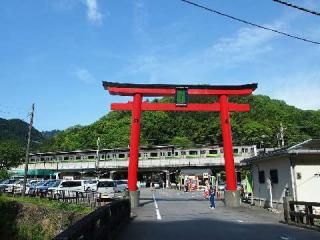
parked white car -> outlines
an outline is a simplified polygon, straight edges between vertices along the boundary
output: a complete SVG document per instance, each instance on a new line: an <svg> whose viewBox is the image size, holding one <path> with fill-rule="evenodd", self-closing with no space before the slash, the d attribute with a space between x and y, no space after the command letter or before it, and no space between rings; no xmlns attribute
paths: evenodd
<svg viewBox="0 0 320 240"><path fill-rule="evenodd" d="M116 183L111 179L99 179L98 181L97 188L97 192L100 193L100 197L103 199L114 199L115 197L116 187Z"/></svg>
<svg viewBox="0 0 320 240"><path fill-rule="evenodd" d="M116 191L118 192L122 192L128 190L128 180L115 180L116 186Z"/></svg>
<svg viewBox="0 0 320 240"><path fill-rule="evenodd" d="M9 180L4 184L5 192L12 193L14 188L14 192L17 193L18 188L21 192L21 185L22 181L20 180L15 179L11 179Z"/></svg>
<svg viewBox="0 0 320 240"><path fill-rule="evenodd" d="M84 180L85 188L86 191L96 191L98 182L98 180L92 179L88 180Z"/></svg>
<svg viewBox="0 0 320 240"><path fill-rule="evenodd" d="M85 191L85 187L84 180L64 180L60 182L58 182L54 185L52 187L48 188L48 190L52 195L55 198L61 198L62 196L62 192L64 192L65 196L67 196L73 193L77 192L84 193Z"/></svg>

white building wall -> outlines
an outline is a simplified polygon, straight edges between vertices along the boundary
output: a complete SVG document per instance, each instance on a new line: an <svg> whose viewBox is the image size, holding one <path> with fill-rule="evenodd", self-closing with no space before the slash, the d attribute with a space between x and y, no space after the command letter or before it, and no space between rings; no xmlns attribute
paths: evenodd
<svg viewBox="0 0 320 240"><path fill-rule="evenodd" d="M320 202L320 158L319 160L319 164L315 165L296 165L295 167L296 181L296 188L297 200L300 201L316 202ZM300 174L301 178L297 178L298 174Z"/></svg>
<svg viewBox="0 0 320 240"><path fill-rule="evenodd" d="M267 187L267 179L270 178L270 170L274 169L278 169L278 183L272 184L272 195L274 203L282 203L285 192L286 186L292 194L292 183L290 169L290 163L288 158L283 157L281 158L277 158L266 160L260 162L256 162L252 167L253 172L254 192L254 197L257 201L256 204L269 207L270 205L270 191ZM264 171L265 175L265 183L259 183L259 171ZM276 204L272 207L278 207Z"/></svg>

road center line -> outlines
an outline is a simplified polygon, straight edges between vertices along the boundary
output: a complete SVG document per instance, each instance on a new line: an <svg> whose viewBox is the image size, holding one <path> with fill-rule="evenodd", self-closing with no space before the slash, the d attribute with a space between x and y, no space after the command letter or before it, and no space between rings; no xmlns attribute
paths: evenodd
<svg viewBox="0 0 320 240"><path fill-rule="evenodd" d="M160 214L160 213L155 197L154 193L153 196L155 207L157 218L157 220L161 220L162 218Z"/></svg>

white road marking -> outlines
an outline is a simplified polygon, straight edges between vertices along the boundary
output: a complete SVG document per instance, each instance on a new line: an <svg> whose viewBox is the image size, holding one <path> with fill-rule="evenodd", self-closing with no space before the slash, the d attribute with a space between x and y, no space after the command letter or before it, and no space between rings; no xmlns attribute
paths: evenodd
<svg viewBox="0 0 320 240"><path fill-rule="evenodd" d="M157 204L154 193L153 196L155 207L157 218L157 220L161 220L162 218Z"/></svg>
<svg viewBox="0 0 320 240"><path fill-rule="evenodd" d="M237 222L241 223L245 222L241 220L237 220Z"/></svg>

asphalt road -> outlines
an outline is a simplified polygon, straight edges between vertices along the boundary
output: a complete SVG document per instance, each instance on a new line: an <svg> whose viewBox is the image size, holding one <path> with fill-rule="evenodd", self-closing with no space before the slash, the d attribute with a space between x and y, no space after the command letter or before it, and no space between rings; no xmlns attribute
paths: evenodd
<svg viewBox="0 0 320 240"><path fill-rule="evenodd" d="M265 240L275 239L280 240L320 240L320 232L295 227L286 225L278 222L282 219L282 214L269 213L267 210L256 207L244 206L234 209L229 209L224 207L222 202L217 201L217 208L213 210L209 208L209 201L204 199L201 192L186 193L174 190L163 189L152 191L149 189L141 189L141 200L142 206L133 211L136 216L122 231L118 237L119 240L172 240L218 239L237 240L254 240L258 239Z"/></svg>

